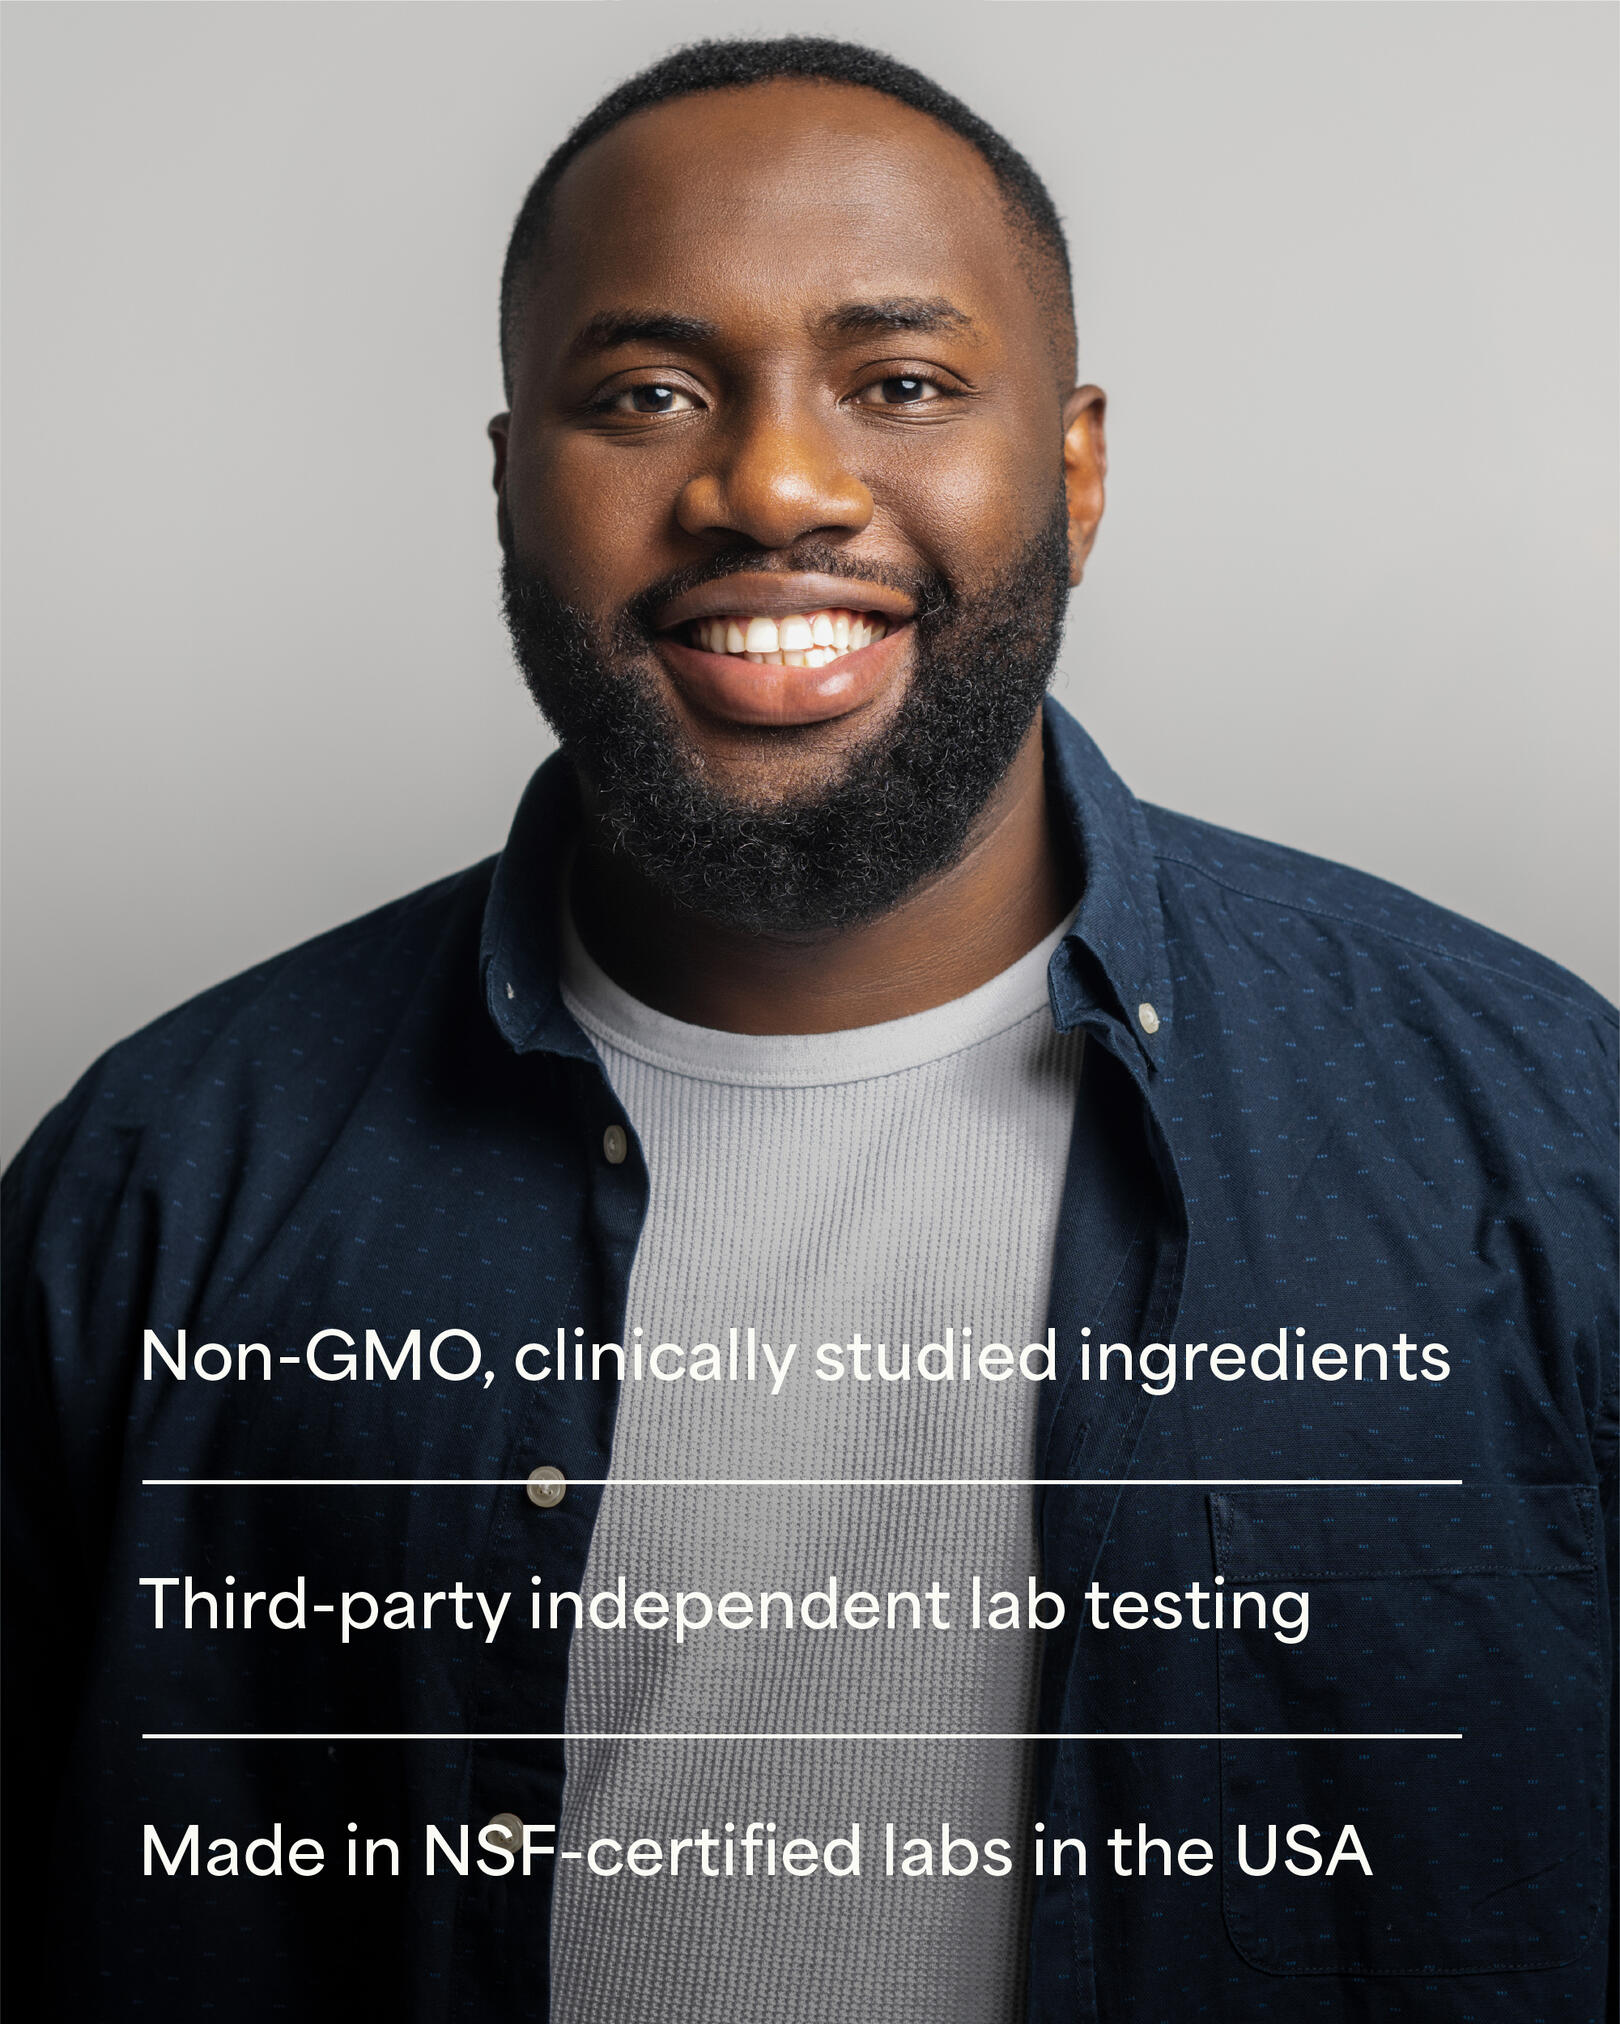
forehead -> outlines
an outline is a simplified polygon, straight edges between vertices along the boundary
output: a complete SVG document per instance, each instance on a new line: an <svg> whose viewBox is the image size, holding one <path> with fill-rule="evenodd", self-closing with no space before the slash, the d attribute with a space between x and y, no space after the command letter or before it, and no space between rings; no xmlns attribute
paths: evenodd
<svg viewBox="0 0 1620 2024"><path fill-rule="evenodd" d="M867 88L800 80L775 81L676 99L634 115L588 146L565 171L555 193L540 320L555 329L608 300L629 302L651 297L687 308L694 293L746 297L787 290L795 296L948 295L977 319L1007 314L1007 290L1033 313L993 173L968 142L924 114Z"/></svg>

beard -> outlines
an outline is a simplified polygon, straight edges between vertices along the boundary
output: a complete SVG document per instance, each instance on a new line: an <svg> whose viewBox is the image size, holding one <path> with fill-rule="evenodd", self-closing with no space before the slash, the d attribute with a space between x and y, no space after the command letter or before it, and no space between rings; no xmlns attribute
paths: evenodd
<svg viewBox="0 0 1620 2024"><path fill-rule="evenodd" d="M800 544L783 560L788 567L881 581L910 595L916 604L913 678L887 726L860 746L835 778L796 798L760 804L717 791L688 752L677 720L644 666L653 637L651 614L674 594L760 564L758 553L729 552L674 576L633 600L605 638L583 613L559 599L542 573L505 551L502 578L505 616L525 683L585 784L602 842L677 907L734 930L758 934L836 930L874 919L962 855L973 823L1010 766L1052 677L1067 603L1069 554L1065 503L1061 491L1046 524L994 581L966 595L938 572L854 569L839 550Z"/></svg>

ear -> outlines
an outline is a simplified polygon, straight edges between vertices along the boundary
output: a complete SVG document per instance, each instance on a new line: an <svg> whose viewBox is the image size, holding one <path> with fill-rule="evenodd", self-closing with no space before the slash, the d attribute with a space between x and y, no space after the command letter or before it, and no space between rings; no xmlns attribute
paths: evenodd
<svg viewBox="0 0 1620 2024"><path fill-rule="evenodd" d="M510 526L504 487L505 483L510 422L510 413L501 413L490 420L487 431L494 453L492 481L497 497L497 529L503 548L510 547Z"/></svg>
<svg viewBox="0 0 1620 2024"><path fill-rule="evenodd" d="M1070 585L1078 585L1104 510L1107 457L1104 422L1107 397L1099 387L1088 385L1074 388L1063 406L1063 457L1069 528Z"/></svg>

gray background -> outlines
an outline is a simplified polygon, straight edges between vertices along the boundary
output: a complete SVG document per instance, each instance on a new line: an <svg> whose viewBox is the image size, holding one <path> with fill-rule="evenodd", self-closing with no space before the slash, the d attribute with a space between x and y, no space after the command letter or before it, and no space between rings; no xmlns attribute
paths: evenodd
<svg viewBox="0 0 1620 2024"><path fill-rule="evenodd" d="M1076 241L1084 372L1112 392L1112 508L1072 619L1059 688L1139 794L1380 872L1540 948L1615 991L1616 12L1604 4L1114 5L9 5L5 10L5 1150L105 1044L256 958L498 848L522 782L549 744L513 673L499 622L485 420L500 404L493 308L504 237L524 186L562 130L612 81L693 34L806 28L871 40L928 69L1008 133L1050 181Z"/></svg>

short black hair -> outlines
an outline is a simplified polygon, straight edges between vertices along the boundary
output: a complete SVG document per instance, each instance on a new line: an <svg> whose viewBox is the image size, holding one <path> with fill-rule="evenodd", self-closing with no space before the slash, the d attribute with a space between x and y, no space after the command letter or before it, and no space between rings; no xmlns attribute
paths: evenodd
<svg viewBox="0 0 1620 2024"><path fill-rule="evenodd" d="M503 374L510 394L517 333L547 233L553 195L563 171L586 146L633 114L671 99L792 77L866 87L916 109L967 140L991 169L1022 251L1037 298L1058 320L1064 359L1073 356L1072 275L1062 222L1047 188L1023 155L965 104L917 70L867 46L832 38L788 36L764 39L705 39L679 48L615 88L588 112L553 152L526 194L509 239L501 280L500 341Z"/></svg>

